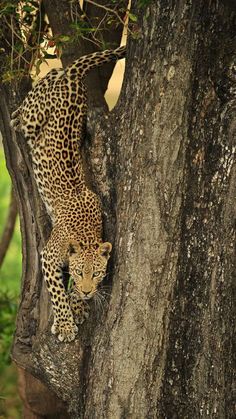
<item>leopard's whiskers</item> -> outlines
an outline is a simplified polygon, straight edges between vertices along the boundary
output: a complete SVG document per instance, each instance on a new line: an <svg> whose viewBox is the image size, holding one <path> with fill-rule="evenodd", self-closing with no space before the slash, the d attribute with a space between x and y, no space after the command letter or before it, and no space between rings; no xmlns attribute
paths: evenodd
<svg viewBox="0 0 236 419"><path fill-rule="evenodd" d="M108 301L107 301L105 296L98 291L97 290L97 294L100 299L101 303L104 305L108 306Z"/></svg>
<svg viewBox="0 0 236 419"><path fill-rule="evenodd" d="M106 296L110 297L111 295L111 293L109 293L103 290L101 290L101 294L102 296Z"/></svg>
<svg viewBox="0 0 236 419"><path fill-rule="evenodd" d="M99 311L103 310L102 311L102 312L104 311L100 297L97 293L96 293L94 297L95 304L98 308Z"/></svg>
<svg viewBox="0 0 236 419"><path fill-rule="evenodd" d="M103 295L110 296L111 294L111 286L102 285L99 289L99 292Z"/></svg>

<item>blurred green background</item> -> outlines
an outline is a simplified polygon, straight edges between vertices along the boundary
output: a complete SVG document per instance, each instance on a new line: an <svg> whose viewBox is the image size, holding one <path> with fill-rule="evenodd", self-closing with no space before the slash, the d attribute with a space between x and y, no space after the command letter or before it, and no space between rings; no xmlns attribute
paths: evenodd
<svg viewBox="0 0 236 419"><path fill-rule="evenodd" d="M18 395L17 382L17 375L15 367L11 362L10 357L10 352L15 326L15 321L20 290L21 272L21 237L20 232L19 221L17 218L14 234L2 266L0 269L0 419L16 419L21 418L21 403ZM2 234L7 216L11 190L11 181L6 167L4 153L2 146L0 144L0 238Z"/></svg>

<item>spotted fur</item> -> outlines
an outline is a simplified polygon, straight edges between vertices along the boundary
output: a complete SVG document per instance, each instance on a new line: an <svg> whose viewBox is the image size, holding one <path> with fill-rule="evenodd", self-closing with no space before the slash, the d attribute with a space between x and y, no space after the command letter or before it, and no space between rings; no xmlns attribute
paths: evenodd
<svg viewBox="0 0 236 419"><path fill-rule="evenodd" d="M13 113L11 125L14 129L22 131L28 143L32 157L33 169L38 188L53 223L53 227L50 238L42 251L42 268L53 306L54 316L54 322L51 330L62 341L73 341L77 331L76 323L80 323L88 314L88 305L86 301L96 294L98 285L104 277L112 245L108 242L102 243L102 217L100 199L86 186L81 156L81 141L85 132L87 106L86 91L83 81L84 76L92 68L115 59L122 58L125 53L125 48L121 47L113 51L109 50L88 55L77 60L65 69L52 70L42 79L35 86L18 109ZM63 266L68 266L70 275L74 278L74 286L71 293L67 294L63 284L62 271Z"/></svg>

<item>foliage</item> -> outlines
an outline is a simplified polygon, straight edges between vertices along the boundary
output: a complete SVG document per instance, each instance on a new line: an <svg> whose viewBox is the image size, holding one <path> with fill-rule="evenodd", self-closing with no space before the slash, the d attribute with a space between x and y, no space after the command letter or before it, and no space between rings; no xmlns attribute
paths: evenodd
<svg viewBox="0 0 236 419"><path fill-rule="evenodd" d="M84 8L82 11L79 5L79 1L73 0L70 2L72 23L69 25L67 34L62 33L53 36L49 27L42 2L38 0L10 0L12 1L4 0L0 2L0 17L2 29L0 32L0 40L1 44L0 53L0 57L3 61L2 66L4 70L1 77L3 82L10 82L30 74L34 71L39 74L41 64L52 58L60 58L64 48L69 44L77 44L82 40L86 40L94 44L101 49L111 48L114 46L107 43L104 38L104 33L110 32L116 30L119 25L127 26L129 20L129 26L127 30L130 35L136 38L140 36L137 16L129 10L127 0L118 1L114 0L108 1L106 5L102 4L95 0L84 0ZM100 12L99 17L95 18L91 21L86 12L86 7L90 5ZM138 8L147 7L151 0L138 0Z"/></svg>
<svg viewBox="0 0 236 419"><path fill-rule="evenodd" d="M15 297L19 292L20 285L21 267L21 237L20 233L19 220L17 220L13 237L8 251L3 264L0 270L0 290L5 293L12 293ZM0 146L0 238L4 227L4 224L7 214L10 198L11 184L10 177L5 165L5 159L3 150Z"/></svg>
<svg viewBox="0 0 236 419"><path fill-rule="evenodd" d="M15 327L15 321L17 310L17 305L16 298L9 293L5 293L1 291L0 296L0 375L5 365L10 363L10 348Z"/></svg>
<svg viewBox="0 0 236 419"><path fill-rule="evenodd" d="M138 7L143 8L149 6L149 4L150 4L152 0L138 0Z"/></svg>
<svg viewBox="0 0 236 419"><path fill-rule="evenodd" d="M12 241L0 272L0 417L9 418L18 418L19 406L19 398L15 395L17 394L16 381L16 373L13 366L10 363L10 349L12 341L12 337L15 329L15 320L17 309L18 300L17 295L19 294L21 270L21 241L18 221L13 237ZM11 183L10 178L5 165L5 160L3 150L4 149L0 148L0 231L0 236L4 225L4 221L6 217L10 197Z"/></svg>
<svg viewBox="0 0 236 419"><path fill-rule="evenodd" d="M1 29L0 33L1 49L1 64L4 69L2 79L2 81L10 81L17 77L20 78L26 73L28 74L31 70L35 60L39 58L42 40L41 36L42 32L46 30L46 25L41 8L41 3L37 0L26 0L22 1L12 0L11 1L3 0L0 4L0 11Z"/></svg>
<svg viewBox="0 0 236 419"><path fill-rule="evenodd" d="M6 349L7 342L10 342L14 329L14 320L16 312L17 296L19 294L21 270L21 240L19 228L19 223L14 233L12 241L0 271L0 348L2 348L2 338L5 343L3 345ZM0 171L1 175L0 188L0 237L4 226L4 222L6 217L10 199L11 181L5 165L5 160L3 150L4 149L0 148ZM2 363L1 350L0 351L0 368ZM12 327L9 327L12 319ZM4 355L5 362L7 358Z"/></svg>
<svg viewBox="0 0 236 419"><path fill-rule="evenodd" d="M10 293L5 293L1 291L0 294L0 378L0 415L4 415L4 418L10 417L10 411L13 405L17 404L18 406L17 410L19 411L19 400L16 396L17 390L16 373L11 363L10 354L10 350L12 342L12 337L14 333L15 327L15 321L17 310L17 305L16 298ZM16 413L13 407L14 417L16 417Z"/></svg>

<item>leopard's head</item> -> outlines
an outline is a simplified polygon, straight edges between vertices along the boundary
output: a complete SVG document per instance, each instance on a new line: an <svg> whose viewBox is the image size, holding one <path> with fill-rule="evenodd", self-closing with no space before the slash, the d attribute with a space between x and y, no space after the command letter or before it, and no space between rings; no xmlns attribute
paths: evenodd
<svg viewBox="0 0 236 419"><path fill-rule="evenodd" d="M107 264L110 254L112 247L111 243L107 242L103 242L96 246L91 247L71 246L69 258L69 270L70 274L73 278L74 282L74 289L79 295L80 299L88 300L96 294L99 283L102 281L106 273Z"/></svg>

